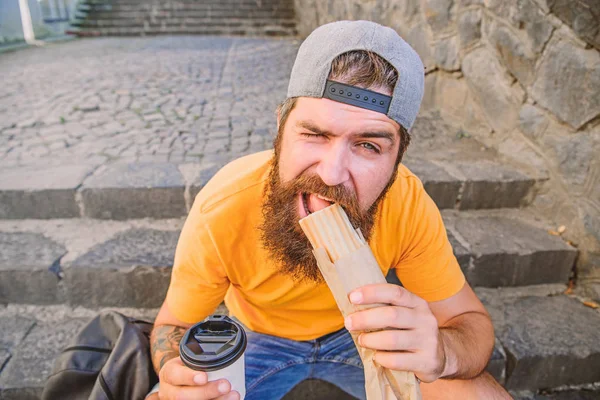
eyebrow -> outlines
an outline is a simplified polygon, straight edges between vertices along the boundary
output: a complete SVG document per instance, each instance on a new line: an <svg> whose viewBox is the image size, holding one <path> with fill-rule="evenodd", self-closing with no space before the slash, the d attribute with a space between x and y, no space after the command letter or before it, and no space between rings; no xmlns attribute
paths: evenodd
<svg viewBox="0 0 600 400"><path fill-rule="evenodd" d="M395 144L395 135L385 131L383 132L362 132L352 136L357 136L361 138L381 138L386 139L392 143L390 144ZM331 132L327 131L320 128L315 124L311 121L298 121L296 124L297 127L303 128L311 131L315 133L327 136L336 136Z"/></svg>

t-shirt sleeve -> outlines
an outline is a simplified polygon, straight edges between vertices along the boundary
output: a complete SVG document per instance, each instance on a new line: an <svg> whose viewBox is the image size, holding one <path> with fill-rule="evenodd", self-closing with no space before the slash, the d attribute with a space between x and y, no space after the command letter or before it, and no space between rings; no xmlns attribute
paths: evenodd
<svg viewBox="0 0 600 400"><path fill-rule="evenodd" d="M439 209L418 181L417 188L413 194L409 223L405 228L408 230L407 242L400 260L396 267L397 276L406 289L429 302L444 300L459 292L465 284L465 279L451 247Z"/></svg>
<svg viewBox="0 0 600 400"><path fill-rule="evenodd" d="M193 207L184 225L177 245L171 279L166 298L166 302L170 312L181 321L188 323L194 323L202 320L214 312L217 306L222 302L229 287L229 281L209 229L206 225L199 207Z"/></svg>

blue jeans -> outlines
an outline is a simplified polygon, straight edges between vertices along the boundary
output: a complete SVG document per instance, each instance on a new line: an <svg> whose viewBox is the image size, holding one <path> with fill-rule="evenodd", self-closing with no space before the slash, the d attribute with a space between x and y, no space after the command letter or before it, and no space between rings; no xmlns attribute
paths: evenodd
<svg viewBox="0 0 600 400"><path fill-rule="evenodd" d="M345 328L311 341L296 341L258 333L247 330L248 343L245 355L246 385L246 400L279 400L295 386L302 381L310 378L319 379L329 382L355 397L359 399L366 399L364 375L362 363L350 334Z"/></svg>

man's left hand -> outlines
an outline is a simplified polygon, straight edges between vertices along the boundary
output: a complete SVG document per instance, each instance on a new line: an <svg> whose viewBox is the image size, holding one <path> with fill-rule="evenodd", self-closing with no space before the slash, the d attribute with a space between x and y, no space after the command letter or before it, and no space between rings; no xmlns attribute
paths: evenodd
<svg viewBox="0 0 600 400"><path fill-rule="evenodd" d="M358 341L360 346L376 350L375 361L379 364L389 369L414 372L419 379L424 382L432 382L439 378L444 371L446 359L442 336L438 327L438 323L427 302L402 287L391 284L373 284L356 289L349 294L350 301L354 304L364 305L382 303L388 305L361 311L352 314L345 319L346 328L350 331L367 331L360 334Z"/></svg>

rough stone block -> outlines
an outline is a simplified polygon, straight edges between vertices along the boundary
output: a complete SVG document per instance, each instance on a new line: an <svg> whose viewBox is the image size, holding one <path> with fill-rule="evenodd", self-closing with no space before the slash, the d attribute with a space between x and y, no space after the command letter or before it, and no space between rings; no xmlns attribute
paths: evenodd
<svg viewBox="0 0 600 400"><path fill-rule="evenodd" d="M426 160L412 159L406 159L404 163L414 174L420 178L423 183L425 189L429 195L434 201L438 207L442 209L447 208L454 208L462 182L457 178L453 176L443 168Z"/></svg>
<svg viewBox="0 0 600 400"><path fill-rule="evenodd" d="M57 274L60 270L60 259L66 252L65 247L37 233L18 232L14 233L0 232L0 277L0 303L6 303L10 302L43 304L56 303L62 298Z"/></svg>
<svg viewBox="0 0 600 400"><path fill-rule="evenodd" d="M20 387L4 387L0 383L0 398L3 400L38 400L41 398L43 390L43 383L33 387L24 388Z"/></svg>
<svg viewBox="0 0 600 400"><path fill-rule="evenodd" d="M563 385L571 385L596 382L600 380L600 343L597 339L600 328L600 315L594 310L581 304L578 300L564 296L550 297L508 297L489 301L486 305L492 316L496 334L504 346L508 359L506 387L512 390L536 390L544 388L553 388Z"/></svg>
<svg viewBox="0 0 600 400"><path fill-rule="evenodd" d="M513 86L510 78L497 58L486 47L480 47L465 55L462 61L462 71L470 88L474 93L483 110L487 120L492 128L498 132L509 132L515 127L524 93Z"/></svg>
<svg viewBox="0 0 600 400"><path fill-rule="evenodd" d="M64 165L52 167L45 166L3 169L0 172L0 218L7 219L37 218L42 219L80 217L80 211L75 199L76 188L80 186L84 179L93 170L93 166L87 165Z"/></svg>
<svg viewBox="0 0 600 400"><path fill-rule="evenodd" d="M102 172L87 179L81 191L84 208L84 215L91 218L110 219L118 219L118 220L149 217L156 218L166 218L179 217L186 214L184 195L185 184L182 177L175 164L165 163L118 163L109 166Z"/></svg>
<svg viewBox="0 0 600 400"><path fill-rule="evenodd" d="M197 195L200 191L208 182L222 167L226 162L223 160L222 162L212 163L206 167L202 169L199 173L193 180L190 185L190 193L192 201L196 198Z"/></svg>
<svg viewBox="0 0 600 400"><path fill-rule="evenodd" d="M1 373L5 365L10 358L11 356L10 352L8 350L1 348L0 349L0 373ZM1 394L1 390L0 388L0 392Z"/></svg>
<svg viewBox="0 0 600 400"><path fill-rule="evenodd" d="M545 12L540 7L541 1L531 0L523 0L516 2L511 2L492 0L487 0L487 8L493 12L488 15L495 15L499 16L505 25L507 21L513 27L513 31L518 32L521 37L524 44L533 52L540 53L547 42L553 30L553 26Z"/></svg>
<svg viewBox="0 0 600 400"><path fill-rule="evenodd" d="M506 354L499 340L496 338L493 352L489 362L485 370L492 375L500 384L504 385L506 377L506 369L507 359Z"/></svg>
<svg viewBox="0 0 600 400"><path fill-rule="evenodd" d="M411 45L421 58L427 72L435 68L435 61L432 56L430 45L428 41L428 36L425 24L417 23L412 26L408 32L404 35L404 39Z"/></svg>
<svg viewBox="0 0 600 400"><path fill-rule="evenodd" d="M550 394L537 394L526 400L596 400L600 399L600 392L596 391L588 390L571 390L567 391L563 391Z"/></svg>
<svg viewBox="0 0 600 400"><path fill-rule="evenodd" d="M73 319L65 321L57 321L50 323L42 323L35 326L11 357L0 376L0 398L5 399L40 399L46 379L50 373L56 357L72 337L87 321L86 319Z"/></svg>
<svg viewBox="0 0 600 400"><path fill-rule="evenodd" d="M463 271L467 270L471 268L470 263L472 258L470 253L456 238L453 233L449 230L447 224L447 233L448 239L453 249L454 254L460 266Z"/></svg>
<svg viewBox="0 0 600 400"><path fill-rule="evenodd" d="M440 33L452 27L455 17L455 12L454 1L450 0L425 0L423 3L424 8L423 10L428 24L434 34Z"/></svg>
<svg viewBox="0 0 600 400"><path fill-rule="evenodd" d="M461 14L458 19L458 25L459 45L462 50L478 42L481 37L481 25L482 21L481 10L468 10Z"/></svg>
<svg viewBox="0 0 600 400"><path fill-rule="evenodd" d="M521 131L527 135L530 139L535 140L541 136L545 132L549 125L549 120L539 108L533 105L525 103L522 107L519 114L519 127Z"/></svg>
<svg viewBox="0 0 600 400"><path fill-rule="evenodd" d="M549 283L564 283L568 280L578 251L565 243L559 238L551 235L543 230L517 220L492 216L475 216L477 217L459 218L453 222L453 227L469 245L470 258L466 268L461 264L468 280L472 286L496 287L501 286L519 286Z"/></svg>
<svg viewBox="0 0 600 400"><path fill-rule="evenodd" d="M74 260L65 270L65 282L68 293L68 300L72 305L97 306L111 306L158 307L162 304L169 284L175 249L179 235L179 231L165 231L150 229L132 229L121 233L109 240L94 247L87 253Z"/></svg>
<svg viewBox="0 0 600 400"><path fill-rule="evenodd" d="M452 164L464 177L465 182L458 208L462 210L471 209L508 208L516 208L524 204L530 191L535 184L535 180L514 169L502 164L480 161L481 162L461 163Z"/></svg>
<svg viewBox="0 0 600 400"><path fill-rule="evenodd" d="M560 119L574 128L578 129L591 120L600 115L600 67L600 53L595 49L582 49L565 40L551 39L538 66L536 78L530 93L533 98L543 107L549 110ZM558 75L561 79L555 79Z"/></svg>
<svg viewBox="0 0 600 400"><path fill-rule="evenodd" d="M486 26L486 37L497 51L504 64L513 75L524 85L529 85L532 81L535 75L535 64L539 54L535 53L521 37L510 28L501 23L492 20Z"/></svg>
<svg viewBox="0 0 600 400"><path fill-rule="evenodd" d="M593 163L597 158L598 148L600 141L600 130L598 135L598 139L595 141L592 135L584 134L575 134L552 132L548 131L540 140L548 150L547 154L553 156L556 164L562 174L562 178L572 185L583 187L588 179L594 174L593 169ZM589 193L589 199L599 199L599 197L594 197L592 193ZM580 213L586 212L580 209ZM600 192L599 187L596 191ZM592 184L591 186L600 186Z"/></svg>
<svg viewBox="0 0 600 400"><path fill-rule="evenodd" d="M433 55L437 65L442 69L448 71L456 71L460 69L460 62L459 51L458 36L456 35L450 37L438 40L438 41L432 44L433 50Z"/></svg>
<svg viewBox="0 0 600 400"><path fill-rule="evenodd" d="M32 319L19 316L0 316L0 348L3 348L10 351L20 344L35 323ZM0 360L0 371L2 363Z"/></svg>
<svg viewBox="0 0 600 400"><path fill-rule="evenodd" d="M574 2L567 0L555 0L550 3L551 11L560 19L575 31L577 35L600 51L600 29L598 29L600 14L600 3L595 0L581 0Z"/></svg>

